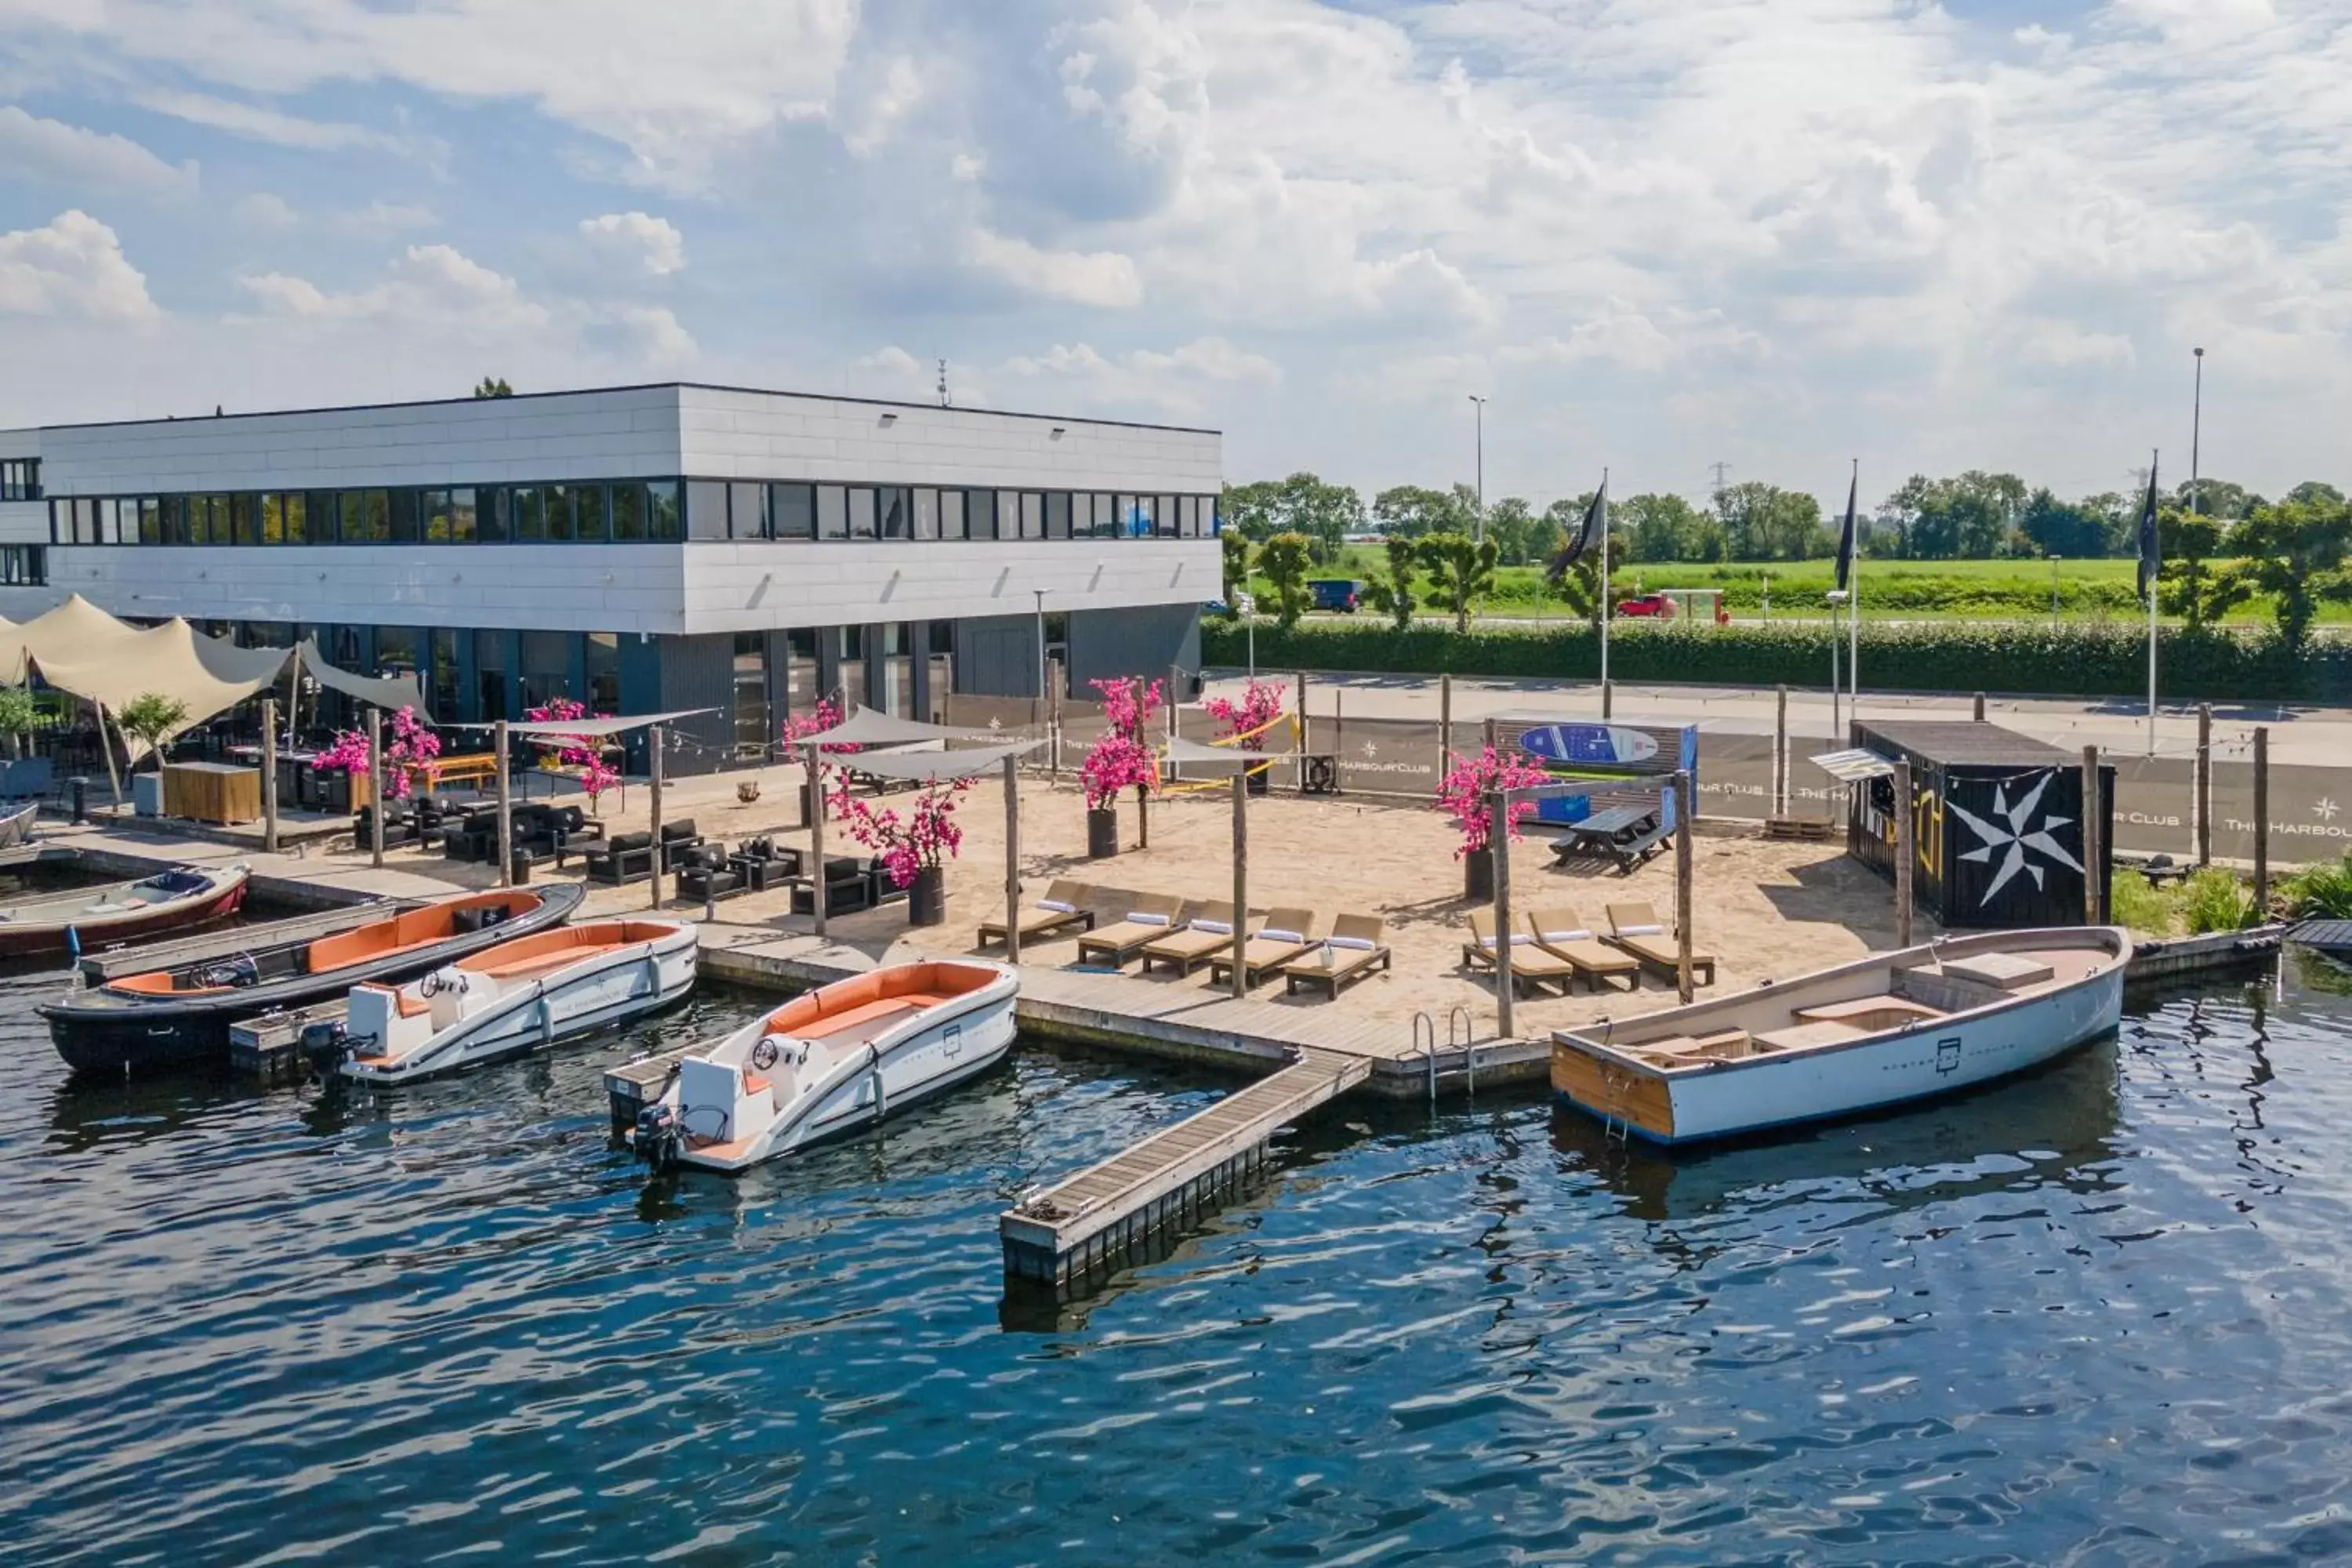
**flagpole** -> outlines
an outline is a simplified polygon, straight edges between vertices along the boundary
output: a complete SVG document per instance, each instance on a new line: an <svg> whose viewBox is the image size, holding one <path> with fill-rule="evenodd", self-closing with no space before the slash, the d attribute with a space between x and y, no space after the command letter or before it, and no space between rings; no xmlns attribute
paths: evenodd
<svg viewBox="0 0 2352 1568"><path fill-rule="evenodd" d="M1858 621L1859 616L1859 542L1857 538L1849 573L1850 595L1847 611L1849 632L1848 678L1850 693L1849 712L1858 718L1859 689ZM1852 514L1858 489L1858 458L1854 458L1851 482L1849 510Z"/></svg>
<svg viewBox="0 0 2352 1568"><path fill-rule="evenodd" d="M2158 589L2157 574L2149 573L2147 593L2147 754L2152 757L2157 750L2158 695ZM2149 487L2150 504L2153 505L2156 493L2158 451L2152 450Z"/></svg>
<svg viewBox="0 0 2352 1568"><path fill-rule="evenodd" d="M1599 591L1601 624L1600 652L1600 668L1601 697L1601 716L1605 721L1612 717L1612 691L1610 682L1610 634L1613 610L1610 590L1611 542L1612 527L1606 500L1609 470L1605 468L1600 495L1602 526Z"/></svg>

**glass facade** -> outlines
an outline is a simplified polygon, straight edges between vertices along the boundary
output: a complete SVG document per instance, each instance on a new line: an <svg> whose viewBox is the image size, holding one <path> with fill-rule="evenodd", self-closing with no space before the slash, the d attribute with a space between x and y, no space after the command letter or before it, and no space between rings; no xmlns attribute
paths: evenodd
<svg viewBox="0 0 2352 1568"><path fill-rule="evenodd" d="M42 499L38 458L0 459L0 501L37 500Z"/></svg>
<svg viewBox="0 0 2352 1568"><path fill-rule="evenodd" d="M49 498L52 543L219 546L661 542L683 541L836 541L1076 540L1213 537L1219 529L1215 496L770 482L659 479L357 489Z"/></svg>

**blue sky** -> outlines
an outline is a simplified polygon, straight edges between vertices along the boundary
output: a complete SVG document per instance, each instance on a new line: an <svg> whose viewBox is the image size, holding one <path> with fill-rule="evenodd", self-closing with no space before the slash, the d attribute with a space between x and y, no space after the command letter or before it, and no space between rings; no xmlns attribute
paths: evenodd
<svg viewBox="0 0 2352 1568"><path fill-rule="evenodd" d="M668 377L926 397L942 355L961 402L1221 426L1236 480L1309 468L1367 489L1471 477L1471 393L1487 395L1487 490L1543 500L1585 489L1605 463L1617 490L1705 491L1712 465L1841 498L1848 457L1877 496L1912 472L2001 467L2069 493L2123 488L2151 446L2186 475L2191 346L2208 348L2205 470L2275 490L2307 476L2352 480L2341 453L2352 321L2352 13L2320 0L716 0L669 7L626 0L438 0L403 7L346 0L0 0L0 425L453 395L489 371L532 389Z"/></svg>

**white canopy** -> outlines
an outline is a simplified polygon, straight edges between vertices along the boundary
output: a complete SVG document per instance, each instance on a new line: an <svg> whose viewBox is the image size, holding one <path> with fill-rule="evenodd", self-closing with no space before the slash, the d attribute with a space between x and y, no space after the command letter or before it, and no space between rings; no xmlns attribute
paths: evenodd
<svg viewBox="0 0 2352 1568"><path fill-rule="evenodd" d="M717 711L710 708L633 716L603 716L569 721L510 721L507 726L509 735L535 738L603 738L637 729L675 722L680 720ZM489 722L468 722L449 727L481 730L495 727Z"/></svg>
<svg viewBox="0 0 2352 1568"><path fill-rule="evenodd" d="M1175 737L1166 740L1160 752L1165 761L1190 772L1230 773L1247 769L1274 760L1282 753L1250 752L1235 747L1213 746Z"/></svg>
<svg viewBox="0 0 2352 1568"><path fill-rule="evenodd" d="M391 714L406 706L429 720L419 681L414 676L387 678L362 676L336 668L323 658L315 637L305 638L298 647L302 669L323 685Z"/></svg>
<svg viewBox="0 0 2352 1568"><path fill-rule="evenodd" d="M118 720L122 710L142 696L152 694L180 702L185 710L173 735L202 723L262 690L277 679L289 655L287 648L247 649L223 639L199 634L183 619L144 630L121 629L128 635L118 639L101 635L95 648L77 658L28 647L32 663L50 686L102 705ZM143 743L125 737L133 762L144 752ZM18 630L29 632L39 626L38 620Z"/></svg>
<svg viewBox="0 0 2352 1568"><path fill-rule="evenodd" d="M998 770L1006 759L1022 755L1045 743L1036 739L1000 745L955 751L935 750L905 750L862 753L846 763L855 773L919 783L935 783L971 777Z"/></svg>
<svg viewBox="0 0 2352 1568"><path fill-rule="evenodd" d="M77 594L32 620L20 624L0 622L0 679L10 684L22 684L27 678L27 662L36 658L78 663L97 659L122 650L142 633Z"/></svg>
<svg viewBox="0 0 2352 1568"><path fill-rule="evenodd" d="M985 729L961 729L896 718L874 709L861 709L843 722L828 730L794 738L790 743L794 746L826 746L848 744L865 746L892 745L929 741L1001 739L1001 733Z"/></svg>

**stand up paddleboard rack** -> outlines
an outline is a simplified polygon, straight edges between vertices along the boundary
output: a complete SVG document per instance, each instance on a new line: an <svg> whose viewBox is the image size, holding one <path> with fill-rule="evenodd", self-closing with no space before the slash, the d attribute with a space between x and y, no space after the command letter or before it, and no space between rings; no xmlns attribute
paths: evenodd
<svg viewBox="0 0 2352 1568"><path fill-rule="evenodd" d="M1664 786L1678 771L1697 776L1696 727L1604 723L1533 712L1518 712L1496 716L1496 742L1542 766L1557 782L1591 784L1588 792L1548 797L1538 803L1537 822L1561 829L1553 845L1559 863L1594 858L1613 862L1621 872L1631 873L1670 841L1678 826L1678 809Z"/></svg>

